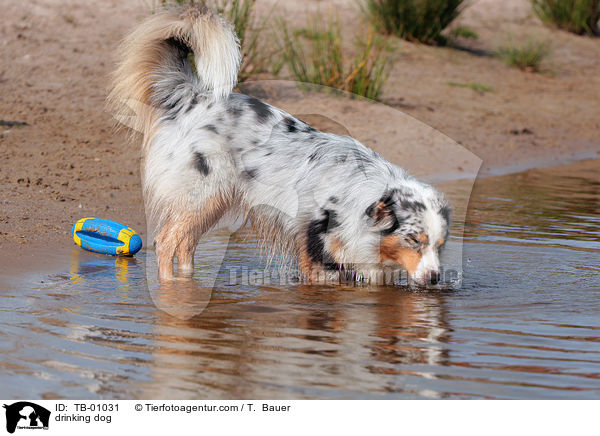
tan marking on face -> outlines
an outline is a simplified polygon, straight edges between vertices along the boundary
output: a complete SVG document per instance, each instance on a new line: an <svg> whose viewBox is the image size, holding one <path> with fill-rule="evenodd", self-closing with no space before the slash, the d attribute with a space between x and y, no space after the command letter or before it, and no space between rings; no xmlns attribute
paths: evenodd
<svg viewBox="0 0 600 436"><path fill-rule="evenodd" d="M440 247L445 243L445 239L443 238L441 238L437 241L436 246L436 247Z"/></svg>
<svg viewBox="0 0 600 436"><path fill-rule="evenodd" d="M419 233L421 234L417 235L417 240L422 243L426 245L429 243L429 239L427 235L424 233Z"/></svg>
<svg viewBox="0 0 600 436"><path fill-rule="evenodd" d="M388 260L395 262L404 266L410 275L414 274L421 260L421 254L414 250L399 246L400 237L391 235L392 236L387 236L382 239L380 249L380 258L382 262Z"/></svg>
<svg viewBox="0 0 600 436"><path fill-rule="evenodd" d="M381 240L380 251L380 257L381 261L391 260L395 260L395 253L398 247L400 239L398 236L386 236Z"/></svg>

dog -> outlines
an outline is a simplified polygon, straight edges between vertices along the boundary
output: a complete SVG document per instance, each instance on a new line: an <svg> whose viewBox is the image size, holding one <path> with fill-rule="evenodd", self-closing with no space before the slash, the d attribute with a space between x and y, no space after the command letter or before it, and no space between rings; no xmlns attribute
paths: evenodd
<svg viewBox="0 0 600 436"><path fill-rule="evenodd" d="M174 278L174 260L176 256L178 273L191 274L195 249L201 237L227 214L238 213L250 222L256 233L274 249L296 260L301 273L308 278L316 271L335 271L348 273L367 281L389 264L404 266L413 284L422 285L436 284L440 278L439 253L449 234L450 206L444 195L431 186L417 180L353 138L321 132L289 114L258 99L234 92L241 59L238 39L231 25L223 17L203 6L181 10L165 10L148 18L125 38L120 48L120 62L114 74L108 102L117 119L132 110L138 115L128 125L143 134L142 153L143 191L147 213L157 229L155 241L159 279ZM291 193L297 194L296 213L288 213Z"/></svg>

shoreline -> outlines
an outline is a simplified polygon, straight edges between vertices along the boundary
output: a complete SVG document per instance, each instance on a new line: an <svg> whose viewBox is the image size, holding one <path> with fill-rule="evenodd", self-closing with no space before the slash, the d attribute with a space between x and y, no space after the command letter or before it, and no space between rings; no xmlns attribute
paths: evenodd
<svg viewBox="0 0 600 436"><path fill-rule="evenodd" d="M0 288L7 288L13 283L27 276L33 276L44 277L54 272L62 272L58 268L64 264L64 260L75 251L83 251L86 255L106 258L106 256L85 251L75 245L70 234L70 227L67 235L56 235L45 240L35 239L27 244L0 244L1 252L0 259L5 271L0 276ZM513 174L517 174L535 170L546 170L554 168L561 168L580 165L585 166L596 162L600 171L600 157L589 159L579 159L563 164L540 167L530 167L523 170L505 172L490 174L481 174L474 178L470 177L448 179L438 185L454 184L464 182L469 184L481 179L488 179ZM146 227L133 229L142 236L144 243L143 249L149 246L145 238L146 230ZM501 169L494 170L501 171Z"/></svg>

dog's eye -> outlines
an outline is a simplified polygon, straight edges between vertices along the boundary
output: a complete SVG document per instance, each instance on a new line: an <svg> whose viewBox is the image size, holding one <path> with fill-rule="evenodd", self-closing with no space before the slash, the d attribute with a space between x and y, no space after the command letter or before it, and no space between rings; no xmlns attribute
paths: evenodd
<svg viewBox="0 0 600 436"><path fill-rule="evenodd" d="M408 247L409 248L419 253L421 253L424 245L414 234L409 234L411 235L408 235L404 238Z"/></svg>
<svg viewBox="0 0 600 436"><path fill-rule="evenodd" d="M422 233L420 234L409 234L404 237L405 241L409 248L419 253L421 253L427 244L427 240Z"/></svg>
<svg viewBox="0 0 600 436"><path fill-rule="evenodd" d="M406 239L411 245L420 246L421 244L421 243L414 234L409 234L411 235L407 235Z"/></svg>

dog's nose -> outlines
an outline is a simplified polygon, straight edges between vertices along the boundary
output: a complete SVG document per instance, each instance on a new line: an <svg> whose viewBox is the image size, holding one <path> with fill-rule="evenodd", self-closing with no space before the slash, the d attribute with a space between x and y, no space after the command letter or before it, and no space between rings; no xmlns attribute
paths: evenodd
<svg viewBox="0 0 600 436"><path fill-rule="evenodd" d="M440 278L440 275L438 271L430 271L427 275L427 280L430 284L435 285L439 282Z"/></svg>

